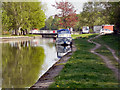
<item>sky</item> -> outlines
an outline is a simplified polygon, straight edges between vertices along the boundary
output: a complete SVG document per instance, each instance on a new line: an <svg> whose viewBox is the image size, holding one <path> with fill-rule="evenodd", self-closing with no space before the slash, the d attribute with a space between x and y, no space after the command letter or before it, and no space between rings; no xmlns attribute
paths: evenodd
<svg viewBox="0 0 120 90"><path fill-rule="evenodd" d="M45 13L48 19L49 16L53 16L58 13L58 11L55 7L51 6L56 4L54 3L57 1L57 2L62 1L62 0L39 0L45 5L45 8L47 5L47 11L46 9ZM83 3L87 2L89 0L66 0L67 1L71 2L75 8L77 14L81 12L83 7ZM64 0L63 0L64 1L66 1Z"/></svg>

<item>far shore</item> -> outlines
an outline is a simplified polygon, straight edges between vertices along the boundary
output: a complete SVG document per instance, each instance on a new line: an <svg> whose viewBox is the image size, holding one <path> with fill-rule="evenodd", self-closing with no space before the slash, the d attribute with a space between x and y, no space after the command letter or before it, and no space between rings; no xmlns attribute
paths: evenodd
<svg viewBox="0 0 120 90"><path fill-rule="evenodd" d="M35 38L39 38L37 37L42 38L42 36L40 35L38 36L12 36L4 37L0 37L0 43L7 43L13 41L17 41L15 42L19 41L23 41L30 40Z"/></svg>

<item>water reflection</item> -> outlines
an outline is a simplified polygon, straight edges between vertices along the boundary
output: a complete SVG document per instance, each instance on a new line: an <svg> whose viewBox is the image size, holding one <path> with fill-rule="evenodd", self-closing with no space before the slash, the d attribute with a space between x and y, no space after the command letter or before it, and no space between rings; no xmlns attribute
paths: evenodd
<svg viewBox="0 0 120 90"><path fill-rule="evenodd" d="M61 45L57 45L56 47L57 51L57 57L60 58L67 54L67 53L72 51L72 46L71 45L65 46Z"/></svg>
<svg viewBox="0 0 120 90"><path fill-rule="evenodd" d="M54 41L53 39L41 39L37 38L39 39L35 39L28 41L14 41L7 43L3 43L2 46L2 88L24 88L32 86L39 78L41 76L58 60L57 55L57 54Z"/></svg>
<svg viewBox="0 0 120 90"><path fill-rule="evenodd" d="M10 42L11 47L15 47L19 49L21 49L21 47L27 47L31 46L30 41L22 41L18 42Z"/></svg>

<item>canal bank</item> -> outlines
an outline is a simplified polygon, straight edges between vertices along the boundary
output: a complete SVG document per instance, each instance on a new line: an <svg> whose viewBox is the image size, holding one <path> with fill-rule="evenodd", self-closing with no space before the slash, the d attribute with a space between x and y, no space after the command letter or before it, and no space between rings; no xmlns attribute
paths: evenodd
<svg viewBox="0 0 120 90"><path fill-rule="evenodd" d="M64 66L68 60L69 60L71 56L76 50L75 44L73 40L72 50L73 51L69 52L61 58L59 58L61 59L57 61L46 73L42 75L36 83L31 87L30 86L30 90L32 90L36 88L48 88L53 82L54 84L54 77L55 79L56 75L57 77L60 72L64 67Z"/></svg>
<svg viewBox="0 0 120 90"><path fill-rule="evenodd" d="M90 36L87 36L87 33L85 37L77 38L75 40L75 46L77 47L77 51L74 52L71 57L66 63L64 67L59 74L59 75L54 78L54 80L55 82L48 87L51 88L118 88L119 83L113 71L107 67L104 61L98 56L90 52L90 48L91 49L95 47L95 44L91 43L90 44L87 40L92 37L97 36L94 34Z"/></svg>
<svg viewBox="0 0 120 90"><path fill-rule="evenodd" d="M53 84L55 81L55 77L58 76L61 71L64 67L67 62L71 57L73 53L77 50L75 43L75 40L73 40L72 48L72 52L70 52L65 55L51 67L46 73L42 75L39 79L34 85L30 87L30 90L33 90L37 88L49 88L51 84ZM78 39L81 38L86 38L87 36L87 38L93 34L85 34L83 35L72 35L72 37L73 39L78 38Z"/></svg>
<svg viewBox="0 0 120 90"><path fill-rule="evenodd" d="M37 36L39 35L35 36L14 36L4 37L0 37L0 43L5 42L3 43L7 43L13 41L24 41L33 39L38 38L42 38L42 36L41 35Z"/></svg>
<svg viewBox="0 0 120 90"><path fill-rule="evenodd" d="M52 88L84 88L88 87L88 88L92 87L96 88L97 87L105 88L106 87L113 87L117 88L118 83L113 74L111 71L112 70L107 69L104 63L101 59L94 55L89 52L90 48L93 48L95 45L91 43L91 44L86 41L91 37L93 37L96 35L87 36L87 33L84 37L78 38L73 41L75 41L75 45L77 48L77 52L76 50L73 54L71 53L69 53L62 58L60 62L60 60L51 67L48 71L50 71L51 72L46 72L38 81L36 84L36 86L34 85L29 89L39 88L48 87L52 82L53 84L49 87ZM56 77L55 79L51 79L52 77ZM33 74L32 77L34 78ZM70 55L72 54L72 56ZM55 69L56 67L56 71ZM62 72L61 70L62 68ZM73 47L74 49L74 46Z"/></svg>

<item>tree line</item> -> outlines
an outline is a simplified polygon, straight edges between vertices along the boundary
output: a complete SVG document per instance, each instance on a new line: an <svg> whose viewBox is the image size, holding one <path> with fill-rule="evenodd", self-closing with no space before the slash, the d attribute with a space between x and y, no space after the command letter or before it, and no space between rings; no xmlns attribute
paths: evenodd
<svg viewBox="0 0 120 90"><path fill-rule="evenodd" d="M80 21L77 27L87 25L85 26L90 26L91 28L96 25L106 25L104 24L114 25L114 26L116 30L120 30L120 24L119 26L120 20L120 2L87 2L89 3L85 3L83 7L83 11L78 15L79 17L79 21Z"/></svg>
<svg viewBox="0 0 120 90"><path fill-rule="evenodd" d="M69 2L65 2L61 1L62 2L56 2L55 5L51 5L54 7L59 10L60 10L60 12L54 16L50 16L50 17L46 19L45 12L42 8L44 6L40 3L42 2L3 2L2 5L2 30L3 32L8 31L14 31L14 32L16 35L28 33L28 31L34 29L34 28L52 30L57 30L61 28L70 28L72 27L75 31L79 31L81 30L83 26L90 26L91 30L93 27L93 26L98 25L111 24L115 25L115 28L118 32L120 29L120 2L88 2L84 3L83 7L83 11L78 14L76 14L76 11L73 5Z"/></svg>
<svg viewBox="0 0 120 90"><path fill-rule="evenodd" d="M49 29L50 30L55 29L66 28L70 28L74 26L76 24L77 20L76 11L73 5L69 2L65 2L61 1L62 2L56 2L55 5L51 5L54 7L59 10L60 10L58 14L57 14L53 17L54 16L50 16L46 21L46 26L42 29Z"/></svg>
<svg viewBox="0 0 120 90"><path fill-rule="evenodd" d="M69 26L71 22L76 24L72 25L70 26L73 27L75 31L79 31L81 30L83 26L90 26L91 30L93 27L93 26L98 25L103 25L107 24L112 25L110 24L114 25L115 29L115 30L119 31L120 29L120 2L86 2L88 3L84 3L83 7L83 11L78 14L74 14L74 17L76 17L76 19L71 19L69 16L68 26L62 28L71 27ZM62 16L56 15L55 17L51 16L46 20L46 25L45 29L58 29L62 26L60 26L61 20L61 18L65 18ZM61 9L62 12L62 10L66 11L62 8L59 8L58 7L60 7L61 3L59 6L59 4L55 4L57 5L57 10L58 9ZM69 6L65 4L65 2L63 3L67 6L66 7L70 8ZM63 22L64 25L67 22ZM63 12L60 13L63 14ZM67 14L66 16L68 16ZM73 8L74 10L74 7Z"/></svg>
<svg viewBox="0 0 120 90"><path fill-rule="evenodd" d="M3 2L2 5L2 30L3 32L8 31L14 32L15 35L23 34L28 33L28 31L34 28L38 28L39 29L45 26L45 20L46 18L44 10L42 10L42 6L43 7L41 3L42 2Z"/></svg>

